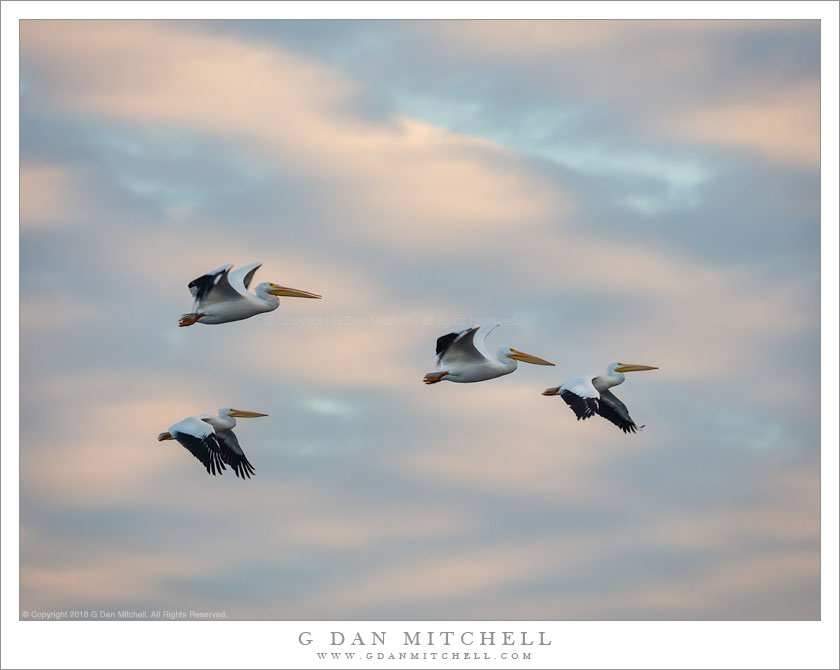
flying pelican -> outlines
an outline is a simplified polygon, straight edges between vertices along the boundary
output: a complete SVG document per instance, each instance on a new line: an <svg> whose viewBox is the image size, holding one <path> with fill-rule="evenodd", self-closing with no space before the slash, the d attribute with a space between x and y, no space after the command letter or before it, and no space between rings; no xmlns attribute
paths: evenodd
<svg viewBox="0 0 840 670"><path fill-rule="evenodd" d="M586 419L597 414L616 425L625 433L637 431L645 426L637 426L631 418L625 404L609 391L610 388L625 382L625 372L653 370L658 368L653 366L616 363L609 364L605 375L595 372L578 376L568 380L559 386L547 389L541 394L545 396L560 395L571 408L579 420Z"/></svg>
<svg viewBox="0 0 840 670"><path fill-rule="evenodd" d="M230 465L238 477L247 478L256 473L245 455L232 429L236 426L236 418L251 418L269 416L265 414L228 408L218 409L218 415L206 414L186 418L171 426L167 432L161 433L158 437L158 441L175 439L194 455L205 467L208 473L214 475L225 470L225 464Z"/></svg>
<svg viewBox="0 0 840 670"><path fill-rule="evenodd" d="M260 283L252 294L247 290L256 271L261 267L261 263L254 263L231 272L232 264L225 265L190 282L188 287L195 301L193 313L182 314L178 327L190 326L197 322L208 324L218 324L241 320L276 309L279 305L279 296L321 299L320 295L267 282Z"/></svg>
<svg viewBox="0 0 840 670"><path fill-rule="evenodd" d="M554 364L542 359L508 347L500 349L494 357L487 353L485 342L487 335L501 324L496 324L484 334L480 347L475 344L474 337L480 326L476 326L439 337L436 344L436 353L438 357L438 372L426 374L423 381L426 385L434 384L444 380L461 383L477 382L491 379L512 373L517 369L517 361L540 365L553 366Z"/></svg>

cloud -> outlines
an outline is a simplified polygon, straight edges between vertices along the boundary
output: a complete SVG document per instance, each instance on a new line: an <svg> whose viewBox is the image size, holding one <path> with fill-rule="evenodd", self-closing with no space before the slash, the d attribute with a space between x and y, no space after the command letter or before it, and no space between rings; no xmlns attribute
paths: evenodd
<svg viewBox="0 0 840 670"><path fill-rule="evenodd" d="M418 28L441 39L451 48L458 48L468 54L478 53L499 59L531 62L548 58L568 57L569 53L591 55L606 52L614 53L623 48L631 52L651 40L662 40L664 36L706 31L730 22L668 21L557 20L477 21L442 21ZM676 59L679 65L681 52L677 50Z"/></svg>
<svg viewBox="0 0 840 670"><path fill-rule="evenodd" d="M246 617L459 617L582 618L811 616L819 601L813 587L819 571L814 455L817 445L813 348L818 319L810 255L812 210L776 206L811 194L812 170L790 130L814 91L788 86L809 56L758 77L754 61L774 39L782 57L811 32L789 26L620 24L366 24L365 35L386 33L353 59L355 26L336 33L328 59L320 41L278 39L300 24L259 25L269 38L229 37L219 25L147 22L22 23L25 224L22 230L21 435L23 606L50 608L95 604L204 603ZM264 262L257 278L322 293L323 300L283 300L277 311L233 324L177 329L176 318L191 306L185 283L222 263ZM508 344L554 361L556 369L522 365L515 374L481 384L423 386L421 376L434 368L434 339L451 329L504 320L488 345ZM181 446L154 438L179 418L227 404L270 413L237 431L259 475L252 480L208 476ZM631 376L618 393L645 431L628 437L600 418L578 423L561 399L540 397L542 389L614 360L659 365L654 374ZM714 136L713 115L730 122L760 104L769 111L761 124L774 138ZM472 104L462 127L402 106L410 96ZM560 97L584 111L572 122ZM745 246L730 254L736 233Z"/></svg>
<svg viewBox="0 0 840 670"><path fill-rule="evenodd" d="M545 354L565 369L567 378L586 371L566 368L571 357L568 343L574 343L578 358L599 369L613 360L629 358L661 367L672 380L695 381L730 378L757 364L762 346L804 333L816 322L816 305L810 301L808 283L791 281L777 285L742 268L702 265L680 251L662 249L647 243L585 237L575 233L564 233L563 237L547 236L528 250L528 262L521 266L516 258L502 253L492 258L493 267L504 277L516 272L525 279L530 290L546 296L562 296L540 324L566 345ZM590 308L573 312L569 306L582 302Z"/></svg>
<svg viewBox="0 0 840 670"><path fill-rule="evenodd" d="M99 306L72 298L66 298L60 301L53 297L32 297L21 303L20 311L20 326L23 331L32 332L51 332L67 330L82 327L102 317L103 313Z"/></svg>
<svg viewBox="0 0 840 670"><path fill-rule="evenodd" d="M776 92L765 99L744 100L718 104L713 103L688 112L672 124L675 132L696 142L708 142L726 147L749 148L774 161L814 168L820 164L820 89L818 79Z"/></svg>
<svg viewBox="0 0 840 670"><path fill-rule="evenodd" d="M815 168L819 162L819 84L803 63L818 67L818 22L750 21L565 21L488 21L432 22L414 28L419 39L433 42L449 56L464 59L476 69L489 60L499 67L515 67L524 71L517 84L557 103L588 101L591 112L603 108L607 114L621 109L623 123L632 129L636 139L642 132L648 144L660 140L664 132L707 152L712 145L734 150L746 149L778 163ZM592 147L603 141L603 132L588 140Z"/></svg>
<svg viewBox="0 0 840 670"><path fill-rule="evenodd" d="M20 221L22 226L41 227L55 225L65 219L70 211L75 216L79 216L84 210L79 211L85 200L76 194L77 183L70 169L53 165L40 165L36 166L23 166L20 171Z"/></svg>
<svg viewBox="0 0 840 670"><path fill-rule="evenodd" d="M22 46L33 73L33 98L52 105L130 123L180 125L217 134L296 165L297 169L331 181L332 198L343 201L355 233L388 240L391 244L428 250L446 245L470 245L476 232L488 229L521 230L537 219L556 215L568 208L563 193L536 173L516 167L509 152L485 140L455 135L416 119L397 117L384 124L373 124L346 113L359 90L333 70L305 62L278 49L268 49L161 23L131 22L85 24L68 32L58 22L24 23ZM150 41L158 45L152 54L147 48Z"/></svg>
<svg viewBox="0 0 840 670"><path fill-rule="evenodd" d="M27 456L21 458L21 476L27 483L27 493L65 505L84 506L120 503L137 499L150 480L192 457L177 442L156 442L156 435L181 418L199 413L196 408L210 404L197 387L184 394L172 391L163 394L159 388L152 394L140 391L137 398L88 402L82 411L49 412L53 429L41 438L42 427L30 427L25 445L27 451L41 457ZM62 430L57 434L53 432L59 424ZM201 467L190 461L190 466Z"/></svg>
<svg viewBox="0 0 840 670"><path fill-rule="evenodd" d="M80 603L79 607L86 605L94 609L111 606L122 607L127 602L135 601L139 598L157 598L159 602L166 602L169 596L164 585L164 580L182 577L193 577L211 572L216 562L211 556L198 561L174 554L154 557L146 553L115 551L106 553L101 552L92 559L86 556L84 561L68 565L44 567L38 565L37 559L28 562L21 568L21 589L26 595L28 607L50 610L57 598L64 602ZM68 547L62 545L54 548L66 556Z"/></svg>
<svg viewBox="0 0 840 670"><path fill-rule="evenodd" d="M819 607L814 603L819 590L813 570L815 552L791 551L780 555L760 556L721 565L716 569L687 571L677 578L661 574L635 580L632 587L620 586L608 593L575 593L564 598L559 609L550 598L535 596L525 607L513 609L509 616L524 617L526 612L536 612L537 618L570 619L658 620L702 620L709 610L726 611L726 620L815 620L819 618ZM779 600L783 604L771 615L765 603Z"/></svg>
<svg viewBox="0 0 840 670"><path fill-rule="evenodd" d="M473 387L457 384L443 385L420 389L429 397L421 409L434 427L424 448L392 454L386 457L389 468L403 477L437 480L450 486L473 488L496 495L556 502L561 499L594 500L599 496L591 483L593 470L615 451L625 452L634 446L615 442L614 427L599 422L577 423L563 401L541 396L537 380L529 382L506 379ZM558 379L542 375L545 388ZM477 424L485 427L480 437L476 438L474 428ZM558 479L565 483L558 488Z"/></svg>

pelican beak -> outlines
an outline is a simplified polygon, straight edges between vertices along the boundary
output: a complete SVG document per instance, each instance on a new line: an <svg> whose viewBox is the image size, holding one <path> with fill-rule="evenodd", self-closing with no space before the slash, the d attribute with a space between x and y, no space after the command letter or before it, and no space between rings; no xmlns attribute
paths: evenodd
<svg viewBox="0 0 840 670"><path fill-rule="evenodd" d="M659 368L657 367L644 365L628 364L621 364L617 369L616 367L616 372L625 373L623 372L639 371L654 370Z"/></svg>
<svg viewBox="0 0 840 670"><path fill-rule="evenodd" d="M235 418L253 418L269 416L266 414L256 412L237 410L233 409L229 414L230 417Z"/></svg>
<svg viewBox="0 0 840 670"><path fill-rule="evenodd" d="M308 298L315 299L319 299L323 296L317 294L293 288L280 286L272 283L272 288L268 292L269 294L277 296L288 297Z"/></svg>
<svg viewBox="0 0 840 670"><path fill-rule="evenodd" d="M169 432L165 432L158 435L158 441L163 441L168 440L173 438Z"/></svg>
<svg viewBox="0 0 840 670"><path fill-rule="evenodd" d="M554 387L547 389L541 393L544 396L553 396L558 394L560 390L560 389L559 385L558 387Z"/></svg>
<svg viewBox="0 0 840 670"><path fill-rule="evenodd" d="M514 353L507 354L507 357L523 362L537 365L550 366L554 366L554 364L538 357L513 349L510 350Z"/></svg>

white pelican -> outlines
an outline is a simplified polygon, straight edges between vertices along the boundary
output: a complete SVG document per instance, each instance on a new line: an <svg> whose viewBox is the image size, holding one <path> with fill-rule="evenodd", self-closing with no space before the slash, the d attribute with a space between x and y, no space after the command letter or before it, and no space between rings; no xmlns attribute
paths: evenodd
<svg viewBox="0 0 840 670"><path fill-rule="evenodd" d="M276 309L279 305L279 296L321 299L320 295L267 282L260 283L252 294L247 290L256 271L261 267L261 263L254 263L231 272L232 265L228 264L210 272L190 282L188 287L195 301L193 313L182 314L179 323L180 327L190 326L197 322L208 324L218 324L241 320Z"/></svg>
<svg viewBox="0 0 840 670"><path fill-rule="evenodd" d="M200 460L210 474L215 475L225 470L225 464L230 465L238 477L244 478L256 473L245 455L232 429L236 426L236 418L251 418L269 416L265 414L228 408L218 409L218 415L206 414L186 418L171 426L167 432L161 433L158 437L158 441L175 439Z"/></svg>
<svg viewBox="0 0 840 670"><path fill-rule="evenodd" d="M560 395L574 412L579 421L597 414L613 423L626 433L635 432L645 426L637 426L631 418L625 404L608 390L613 387L625 382L625 372L652 370L659 368L653 366L616 363L609 364L605 375L596 372L573 377L557 387L547 389L541 394L547 396Z"/></svg>
<svg viewBox="0 0 840 670"><path fill-rule="evenodd" d="M480 346L475 343L474 336L481 326L477 326L442 336L437 339L436 352L438 356L438 372L426 374L423 380L424 384L434 384L444 380L461 383L477 382L491 379L512 373L517 369L517 361L540 365L553 366L554 364L542 359L508 347L501 348L494 357L487 353L485 342L487 335L500 324L496 324L484 334Z"/></svg>

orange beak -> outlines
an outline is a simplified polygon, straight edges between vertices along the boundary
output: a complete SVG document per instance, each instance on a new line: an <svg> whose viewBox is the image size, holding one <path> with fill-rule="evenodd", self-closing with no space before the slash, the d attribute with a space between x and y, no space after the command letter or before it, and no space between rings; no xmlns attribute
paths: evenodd
<svg viewBox="0 0 840 670"><path fill-rule="evenodd" d="M511 348L512 353L507 355L509 358L531 364L547 366L554 366L554 364L543 359Z"/></svg>

